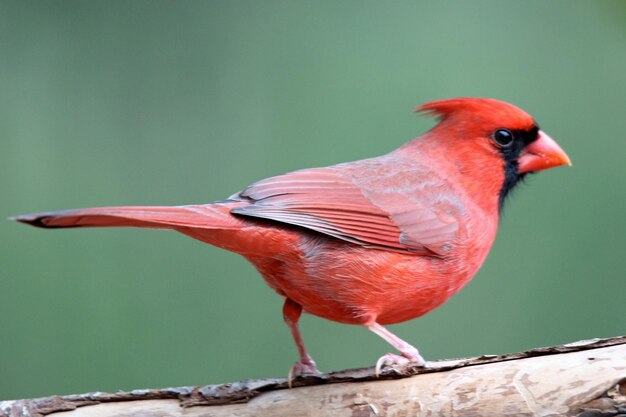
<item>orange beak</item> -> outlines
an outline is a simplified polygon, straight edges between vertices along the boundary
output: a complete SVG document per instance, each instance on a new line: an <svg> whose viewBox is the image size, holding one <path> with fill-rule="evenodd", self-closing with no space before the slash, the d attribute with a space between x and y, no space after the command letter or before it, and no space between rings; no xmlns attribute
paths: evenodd
<svg viewBox="0 0 626 417"><path fill-rule="evenodd" d="M543 170L563 165L571 166L571 162L568 156L556 142L541 130L539 129L538 138L527 146L518 159L518 173L525 173Z"/></svg>

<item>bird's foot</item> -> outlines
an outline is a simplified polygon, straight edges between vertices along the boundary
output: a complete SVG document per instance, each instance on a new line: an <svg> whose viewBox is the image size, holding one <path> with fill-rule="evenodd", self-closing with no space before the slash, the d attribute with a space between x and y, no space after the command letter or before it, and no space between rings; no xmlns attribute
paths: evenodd
<svg viewBox="0 0 626 417"><path fill-rule="evenodd" d="M315 375L321 373L317 368L315 361L310 357L306 357L296 362L290 369L288 375L288 384L289 388L292 388L292 382L294 378L299 376L306 375Z"/></svg>
<svg viewBox="0 0 626 417"><path fill-rule="evenodd" d="M380 357L376 363L375 370L375 374L378 378L380 374L383 367L396 365L403 366L411 365L418 366L424 366L426 362L419 353L415 350L410 352L404 352L400 355L389 353Z"/></svg>

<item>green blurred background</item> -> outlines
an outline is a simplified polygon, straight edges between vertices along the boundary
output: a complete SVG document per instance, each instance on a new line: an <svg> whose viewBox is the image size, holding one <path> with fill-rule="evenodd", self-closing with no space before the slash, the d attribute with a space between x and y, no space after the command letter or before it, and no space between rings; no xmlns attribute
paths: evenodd
<svg viewBox="0 0 626 417"><path fill-rule="evenodd" d="M508 352L584 339L625 334L626 162L626 2L622 1L340 1L0 1L0 217L36 211L107 205L168 205L209 202L225 197L258 179L303 167L320 166L383 154L429 129L434 121L412 114L412 108L427 100L458 96L488 96L510 101L532 113L544 129L565 148L575 165L535 175L509 202L494 249L476 279L446 305L423 318L390 328L417 346L428 359ZM172 232L130 229L40 230L0 220L0 399L95 391L217 383L252 378L284 376L297 356L288 331L281 319L281 301L242 258ZM305 316L302 322L305 339L322 371L369 366L389 347L369 331Z"/></svg>

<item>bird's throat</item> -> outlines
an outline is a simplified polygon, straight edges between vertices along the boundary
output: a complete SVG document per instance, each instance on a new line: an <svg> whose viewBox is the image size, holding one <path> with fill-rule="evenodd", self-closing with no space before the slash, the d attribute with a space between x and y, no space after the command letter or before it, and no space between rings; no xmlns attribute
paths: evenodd
<svg viewBox="0 0 626 417"><path fill-rule="evenodd" d="M507 197L511 195L512 190L521 182L522 182L526 174L520 174L518 171L518 166L517 161L513 160L506 160L504 166L504 180L501 188L499 194L499 211L502 212L505 202Z"/></svg>

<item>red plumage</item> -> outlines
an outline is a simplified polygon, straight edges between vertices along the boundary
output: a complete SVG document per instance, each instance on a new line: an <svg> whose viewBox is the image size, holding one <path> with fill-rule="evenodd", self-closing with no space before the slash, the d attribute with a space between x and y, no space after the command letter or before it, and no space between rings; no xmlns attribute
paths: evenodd
<svg viewBox="0 0 626 417"><path fill-rule="evenodd" d="M257 182L226 200L210 204L172 207L117 207L84 209L17 216L15 220L41 227L96 227L125 226L172 229L202 241L243 255L257 268L270 286L285 298L284 317L292 332L301 356L292 369L296 373L318 372L315 364L304 347L297 323L302 310L333 321L366 326L397 348L403 356L387 354L378 361L377 370L384 364L411 362L418 364L424 363L416 349L387 331L380 325L402 322L425 314L442 304L473 277L485 259L495 238L502 199L525 173L570 163L569 159L553 140L539 130L531 116L513 105L492 99L459 98L426 103L417 110L439 116L440 122L432 130L387 155L323 168L304 169Z"/></svg>

